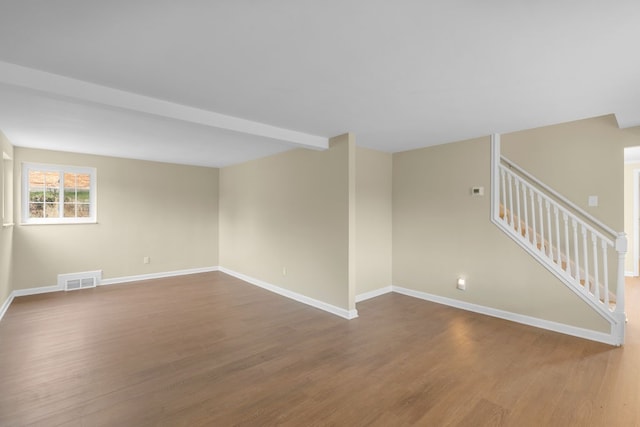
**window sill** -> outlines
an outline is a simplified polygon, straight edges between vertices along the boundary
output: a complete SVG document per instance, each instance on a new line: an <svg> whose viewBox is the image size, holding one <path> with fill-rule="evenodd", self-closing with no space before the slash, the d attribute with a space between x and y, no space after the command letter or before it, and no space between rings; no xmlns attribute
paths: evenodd
<svg viewBox="0 0 640 427"><path fill-rule="evenodd" d="M13 227L14 225L14 223L3 223L2 226L4 228Z"/></svg>

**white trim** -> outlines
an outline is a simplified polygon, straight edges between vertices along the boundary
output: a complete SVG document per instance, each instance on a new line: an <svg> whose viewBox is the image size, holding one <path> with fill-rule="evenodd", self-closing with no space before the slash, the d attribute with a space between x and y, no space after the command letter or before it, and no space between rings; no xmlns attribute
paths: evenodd
<svg viewBox="0 0 640 427"><path fill-rule="evenodd" d="M475 304L450 298L413 290L397 286L392 286L393 292L420 299L445 305L460 309L511 321L522 324L590 340L617 346L622 345L615 337L613 333L613 325L611 334L591 330L533 317L515 313Z"/></svg>
<svg viewBox="0 0 640 427"><path fill-rule="evenodd" d="M280 295L319 309L344 318L350 320L358 317L357 310L347 310L309 297L289 290L237 272L223 267L219 267L219 271L244 281L251 284Z"/></svg>
<svg viewBox="0 0 640 427"><path fill-rule="evenodd" d="M139 281L151 279L170 277L184 275L218 271L220 267L214 266L210 267L196 268L149 274L130 276L101 280L97 285L108 285ZM15 297L25 296L62 291L64 290L63 286L57 285L39 287L13 290L0 309L0 321ZM102 272L101 269L95 272Z"/></svg>
<svg viewBox="0 0 640 427"><path fill-rule="evenodd" d="M0 307L0 322L6 313L14 298L14 294L13 292L8 295L8 296L4 303Z"/></svg>
<svg viewBox="0 0 640 427"><path fill-rule="evenodd" d="M392 292L481 314L499 318L539 328L613 345L621 345L614 339L613 335L519 314L418 291L396 286L390 286L359 295L357 298L365 297L370 298ZM104 280L99 285L106 285L159 278L207 272L219 271L254 285L286 297L347 319L353 319L359 316L356 310L346 310L264 282L222 267L205 267L168 272L124 277ZM42 287L14 290L0 308L0 319L1 321L15 297L62 291L61 286L46 286Z"/></svg>
<svg viewBox="0 0 640 427"><path fill-rule="evenodd" d="M393 292L393 290L392 286L388 286L386 287L380 288L375 290L363 293L356 295L355 300L356 303L360 302L377 297L381 295Z"/></svg>
<svg viewBox="0 0 640 427"><path fill-rule="evenodd" d="M201 273L218 271L220 267L214 266L208 267L187 269L164 272L152 273L139 275L127 276L102 280L98 284L98 286L105 286L109 285L140 281L185 275Z"/></svg>
<svg viewBox="0 0 640 427"><path fill-rule="evenodd" d="M223 129L289 142L307 148L324 150L328 148L328 138L279 127L178 104L158 99L54 74L0 61L0 82L11 85L46 92L47 94L105 105L208 126Z"/></svg>
<svg viewBox="0 0 640 427"><path fill-rule="evenodd" d="M22 162L21 167L21 211L21 225L44 224L48 225L53 224L93 224L97 223L97 169L94 167L82 167L69 165L47 164L28 162ZM29 217L29 206L30 202L29 197L29 170L52 172L58 173L60 177L59 186L59 216L54 218L33 218ZM89 199L89 217L64 217L63 213L64 207L64 177L66 173L87 174L90 176Z"/></svg>
<svg viewBox="0 0 640 427"><path fill-rule="evenodd" d="M34 295L38 294L56 292L64 290L62 287L55 285L50 286L46 286L33 288L21 289L14 290L11 296L16 297Z"/></svg>
<svg viewBox="0 0 640 427"><path fill-rule="evenodd" d="M635 277L635 275L633 271L625 271L625 277Z"/></svg>

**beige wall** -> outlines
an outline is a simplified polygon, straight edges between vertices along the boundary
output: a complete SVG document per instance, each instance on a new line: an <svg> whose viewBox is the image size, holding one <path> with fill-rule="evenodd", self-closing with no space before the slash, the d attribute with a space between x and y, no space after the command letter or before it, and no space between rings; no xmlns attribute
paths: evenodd
<svg viewBox="0 0 640 427"><path fill-rule="evenodd" d="M354 272L349 269L350 203L350 164L353 160L354 143L351 134L332 139L329 150L323 151L298 149L237 165L223 168L220 172L220 266L346 310L356 308L353 299L355 284L350 283Z"/></svg>
<svg viewBox="0 0 640 427"><path fill-rule="evenodd" d="M66 225L16 225L14 232L14 289L55 285L58 274L102 269L104 279L213 266L218 264L218 230L217 213L218 169L177 165L134 160L20 148L15 147L15 179L16 201L20 201L20 162L36 162L97 168L98 224ZM20 222L20 206L17 206L16 224ZM142 264L145 256L150 256L151 264Z"/></svg>
<svg viewBox="0 0 640 427"><path fill-rule="evenodd" d="M502 135L502 153L572 201L615 230L623 231L623 180L624 146L640 145L640 137L629 130L620 130L613 115L599 117ZM599 197L599 207L588 207L588 198L591 194Z"/></svg>
<svg viewBox="0 0 640 427"><path fill-rule="evenodd" d="M387 287L392 285L391 262L392 256L392 154L359 147L357 147L356 154L356 263L356 295Z"/></svg>
<svg viewBox="0 0 640 427"><path fill-rule="evenodd" d="M393 159L393 281L394 285L520 314L603 332L609 332L607 323L570 290L563 285L490 222L490 138L477 139L394 154ZM469 194L472 186L485 186L485 197L474 197ZM467 291L456 290L456 279L461 276L467 278ZM578 162L583 161L578 152L573 159ZM584 184L590 186L587 177Z"/></svg>
<svg viewBox="0 0 640 427"><path fill-rule="evenodd" d="M0 308L8 298L12 290L12 256L13 226L0 226ZM6 162L1 159L3 152L13 158L14 154L13 147L1 131L0 133L0 192L2 197L10 197L11 195L4 195L5 183L9 171L4 169L10 167L11 162ZM9 221L11 218L3 218L4 221Z"/></svg>
<svg viewBox="0 0 640 427"><path fill-rule="evenodd" d="M218 265L347 310L355 309L354 295L395 285L530 316L608 333L608 324L490 223L490 149L488 137L390 155L357 147L351 134L332 139L329 151L298 149L219 170L104 157L17 148L14 152L16 206L20 196L20 161L96 167L98 179L98 225L37 225L6 227L0 233L0 298L6 298L11 289L22 289L56 284L56 274L101 269L108 278ZM621 230L623 222L623 189L622 146L640 145L640 132L618 130L612 115L599 118L502 135L503 153L613 227ZM454 284L459 276L467 277L467 291L457 291ZM600 207L586 207L588 194L600 196ZM485 197L471 197L471 186L485 186ZM151 257L151 264L142 264L143 256ZM19 223L19 205L14 222Z"/></svg>
<svg viewBox="0 0 640 427"><path fill-rule="evenodd" d="M634 189L634 170L640 170L640 163L626 163L624 167L624 229L627 234L629 242L628 252L625 261L625 272L634 273L633 244L633 239L634 229L633 225Z"/></svg>
<svg viewBox="0 0 640 427"><path fill-rule="evenodd" d="M620 130L614 116L608 115L599 117L502 135L502 153L597 218L613 229L620 232L624 231L624 147L640 143L639 135L630 130ZM616 252L609 250L609 282L615 284L617 271ZM588 206L588 199L590 195L598 196L599 205L595 207ZM631 251L631 243L627 246Z"/></svg>

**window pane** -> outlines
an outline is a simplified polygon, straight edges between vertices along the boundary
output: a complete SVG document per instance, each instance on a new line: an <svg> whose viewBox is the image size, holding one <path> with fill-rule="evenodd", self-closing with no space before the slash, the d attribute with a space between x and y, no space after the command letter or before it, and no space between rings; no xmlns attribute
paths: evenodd
<svg viewBox="0 0 640 427"><path fill-rule="evenodd" d="M45 217L48 218L55 218L59 217L59 203L46 203L45 208Z"/></svg>
<svg viewBox="0 0 640 427"><path fill-rule="evenodd" d="M76 185L78 189L88 190L90 189L90 185L91 177L89 174L77 174L77 185Z"/></svg>
<svg viewBox="0 0 640 427"><path fill-rule="evenodd" d="M60 184L60 173L58 172L45 172L45 186L48 188L54 188L58 189Z"/></svg>
<svg viewBox="0 0 640 427"><path fill-rule="evenodd" d="M64 185L65 189L68 188L75 188L76 186L76 178L77 174L65 172L64 175Z"/></svg>
<svg viewBox="0 0 640 427"><path fill-rule="evenodd" d="M89 217L89 206L84 207L76 206L76 203L90 203L90 192L91 178L90 174L86 174L64 173L64 203L65 201L64 214L65 217Z"/></svg>
<svg viewBox="0 0 640 427"><path fill-rule="evenodd" d="M83 204L79 203L78 205L77 203L77 217L90 217L90 204L88 203Z"/></svg>
<svg viewBox="0 0 640 427"><path fill-rule="evenodd" d="M44 172L40 171L36 171L30 170L29 173L29 187L36 187L43 188L45 184L45 179Z"/></svg>
<svg viewBox="0 0 640 427"><path fill-rule="evenodd" d="M78 189L77 194L77 201L80 202L89 203L90 201L90 192L87 188L87 190Z"/></svg>
<svg viewBox="0 0 640 427"><path fill-rule="evenodd" d="M64 202L76 202L77 198L76 197L76 174L72 173L64 173ZM75 216L75 208L73 208L73 215L67 215L67 209L65 206L65 217L72 216Z"/></svg>
<svg viewBox="0 0 640 427"><path fill-rule="evenodd" d="M37 188L34 192L32 189L29 193L29 201L32 202L36 202L40 203L44 202L44 192L41 190L38 191Z"/></svg>
<svg viewBox="0 0 640 427"><path fill-rule="evenodd" d="M78 202L90 203L91 175L87 174L77 174L77 198Z"/></svg>
<svg viewBox="0 0 640 427"><path fill-rule="evenodd" d="M38 171L29 171L29 202L37 202L41 203L44 202L45 177L44 172ZM30 216L34 216L32 211L30 209ZM43 216L41 214L35 216ZM41 212L43 211L41 207Z"/></svg>
<svg viewBox="0 0 640 427"><path fill-rule="evenodd" d="M29 217L32 218L42 218L44 215L44 204L42 203L29 203Z"/></svg>
<svg viewBox="0 0 640 427"><path fill-rule="evenodd" d="M60 190L56 189L47 188L46 192L45 193L45 202L51 203L55 203L59 202L59 191Z"/></svg>
<svg viewBox="0 0 640 427"><path fill-rule="evenodd" d="M65 186L64 193L64 202L67 203L67 202L74 203L77 201L76 192L75 188L71 189L66 188L66 184Z"/></svg>
<svg viewBox="0 0 640 427"><path fill-rule="evenodd" d="M64 203L64 217L76 217L76 204L74 203Z"/></svg>

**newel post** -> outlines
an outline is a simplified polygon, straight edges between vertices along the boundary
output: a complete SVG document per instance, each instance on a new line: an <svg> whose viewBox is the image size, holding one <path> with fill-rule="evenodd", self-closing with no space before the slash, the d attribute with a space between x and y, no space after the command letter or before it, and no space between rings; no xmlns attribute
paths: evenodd
<svg viewBox="0 0 640 427"><path fill-rule="evenodd" d="M616 305L615 311L614 313L618 323L615 331L616 345L621 345L624 343L625 333L626 313L625 315L625 286L624 279L625 257L627 250L627 240L625 232L619 232L616 238L615 247L618 255L617 278Z"/></svg>
<svg viewBox="0 0 640 427"><path fill-rule="evenodd" d="M615 247L618 255L617 278L616 308L615 313L624 313L625 309L625 285L624 280L625 262L625 258L627 250L627 240L625 232L619 232L616 238Z"/></svg>

